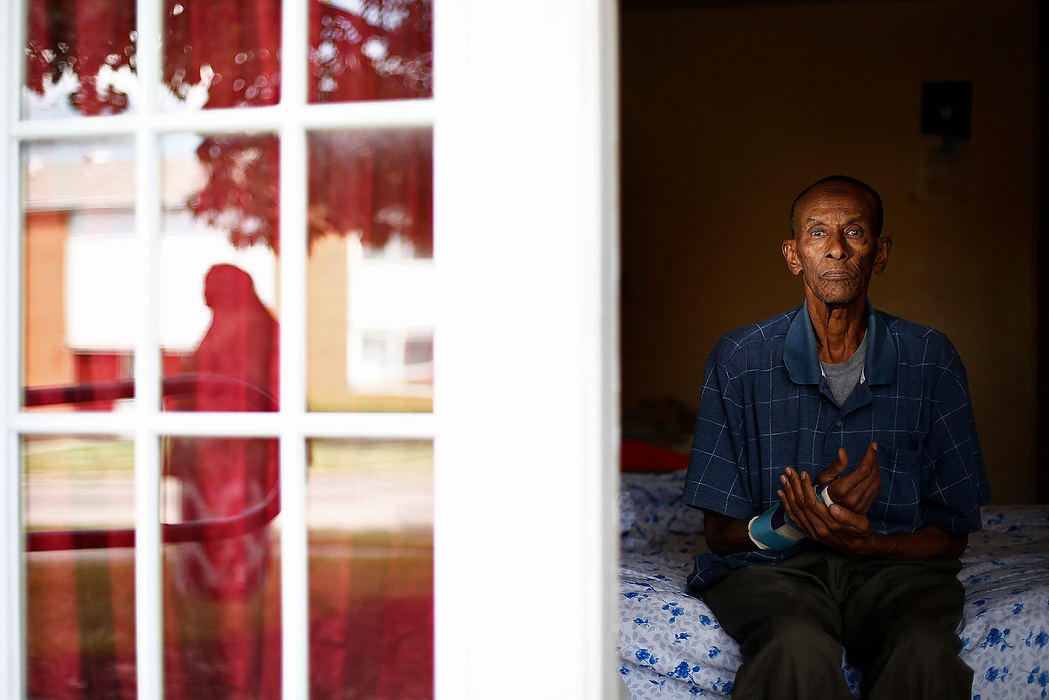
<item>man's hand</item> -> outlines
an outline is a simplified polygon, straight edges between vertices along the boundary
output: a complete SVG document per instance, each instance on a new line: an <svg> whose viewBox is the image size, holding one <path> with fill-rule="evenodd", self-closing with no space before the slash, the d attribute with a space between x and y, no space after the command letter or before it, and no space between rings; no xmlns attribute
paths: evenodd
<svg viewBox="0 0 1049 700"><path fill-rule="evenodd" d="M865 515L852 512L836 503L828 508L817 496L808 475L788 468L781 478L784 487L778 492L789 517L809 538L833 548L849 556L901 560L957 558L966 550L968 534L950 532L928 523L914 532L882 535L875 535L870 521Z"/></svg>
<svg viewBox="0 0 1049 700"><path fill-rule="evenodd" d="M877 443L872 442L868 447L859 465L846 476L841 476L848 464L848 457L845 448L839 448L837 458L826 468L817 473L815 479L817 484L831 483L828 489L832 501L857 514L865 515L880 491L881 485L880 468L877 459Z"/></svg>
<svg viewBox="0 0 1049 700"><path fill-rule="evenodd" d="M808 538L826 545L852 556L878 556L877 545L871 522L864 513L854 512L838 503L828 508L817 496L808 474L788 468L780 479L784 487L778 492L788 516ZM839 460L843 457L839 452ZM833 500L838 499L832 494Z"/></svg>

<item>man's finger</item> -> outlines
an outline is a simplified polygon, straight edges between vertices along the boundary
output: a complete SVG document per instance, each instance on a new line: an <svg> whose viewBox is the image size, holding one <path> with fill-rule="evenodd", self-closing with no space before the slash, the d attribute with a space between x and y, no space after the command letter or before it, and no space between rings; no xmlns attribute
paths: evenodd
<svg viewBox="0 0 1049 700"><path fill-rule="evenodd" d="M880 468L877 461L877 454L878 444L875 442L871 442L865 452L863 459L862 458L861 463L871 464L873 471L878 471Z"/></svg>
<svg viewBox="0 0 1049 700"><path fill-rule="evenodd" d="M843 448L839 448L836 459L826 468L817 473L816 478L816 483L821 484L832 481L841 475L847 467L848 462L847 451Z"/></svg>
<svg viewBox="0 0 1049 700"><path fill-rule="evenodd" d="M859 535L866 532L869 521L866 516L855 513L839 505L835 504L830 507L829 511L831 516L839 523L852 533Z"/></svg>
<svg viewBox="0 0 1049 700"><path fill-rule="evenodd" d="M825 506L817 497L807 474L803 473L799 475L796 471L788 469L781 478L784 487L778 492L789 517L809 538L817 539L827 531L827 524L829 517Z"/></svg>

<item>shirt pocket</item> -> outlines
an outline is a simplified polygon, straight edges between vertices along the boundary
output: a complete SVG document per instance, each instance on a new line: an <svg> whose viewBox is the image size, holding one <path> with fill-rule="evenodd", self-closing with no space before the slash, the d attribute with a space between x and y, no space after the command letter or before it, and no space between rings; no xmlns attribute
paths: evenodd
<svg viewBox="0 0 1049 700"><path fill-rule="evenodd" d="M883 533L888 532L912 531L921 525L920 469L922 457L922 450L902 450L890 448L879 445L877 456L882 480L879 495L872 506L870 514L875 531Z"/></svg>

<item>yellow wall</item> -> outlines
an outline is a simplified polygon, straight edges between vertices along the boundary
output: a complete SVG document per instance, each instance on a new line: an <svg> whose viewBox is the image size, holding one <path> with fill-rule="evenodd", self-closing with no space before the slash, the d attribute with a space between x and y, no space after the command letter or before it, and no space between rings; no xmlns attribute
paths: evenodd
<svg viewBox="0 0 1049 700"><path fill-rule="evenodd" d="M671 397L696 405L705 357L721 332L793 307L802 302L800 282L786 271L779 245L789 234L789 209L794 196L809 183L829 174L847 174L865 180L881 193L886 207L885 233L895 240L889 268L872 282L871 299L879 309L944 330L957 346L967 367L982 444L996 503L1031 502L1035 491L1035 311L1037 50L1034 0L911 1L821 3L622 12L621 22L623 222L622 380L624 408L646 397ZM915 198L922 82L940 80L972 81L973 107L966 200L960 205L931 204Z"/></svg>

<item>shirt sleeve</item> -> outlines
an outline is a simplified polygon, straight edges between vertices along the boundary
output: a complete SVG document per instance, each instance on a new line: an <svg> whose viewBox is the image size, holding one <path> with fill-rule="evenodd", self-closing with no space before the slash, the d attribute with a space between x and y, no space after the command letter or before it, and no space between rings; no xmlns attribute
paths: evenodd
<svg viewBox="0 0 1049 700"><path fill-rule="evenodd" d="M921 472L922 515L925 522L952 532L974 532L980 530L981 522L979 508L990 501L990 492L976 429L965 371L960 359L955 353L939 377L933 396L928 437Z"/></svg>
<svg viewBox="0 0 1049 700"><path fill-rule="evenodd" d="M744 408L741 388L742 376L733 377L717 359L717 347L707 362L683 495L685 502L696 507L710 510L738 519L752 517L754 510L748 484L744 428Z"/></svg>

